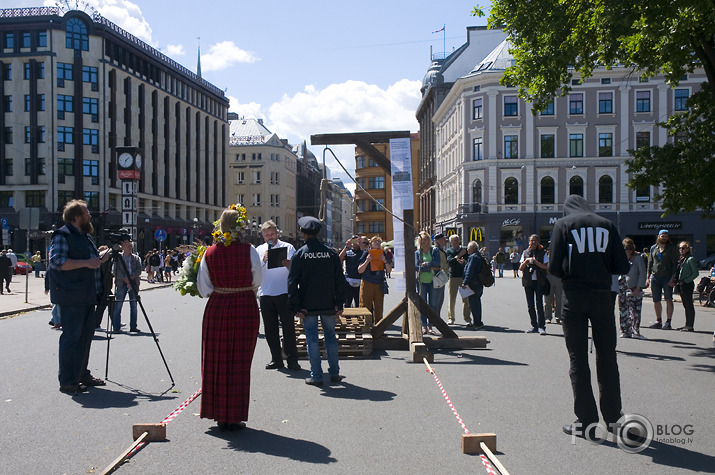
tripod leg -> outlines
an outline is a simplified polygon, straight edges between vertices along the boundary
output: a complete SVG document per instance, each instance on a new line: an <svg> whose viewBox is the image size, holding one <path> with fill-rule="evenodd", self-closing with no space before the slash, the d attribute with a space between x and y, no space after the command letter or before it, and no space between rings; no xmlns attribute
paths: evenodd
<svg viewBox="0 0 715 475"><path fill-rule="evenodd" d="M150 322L138 292L136 292L137 298L137 302L141 310L151 334L154 340L161 357L173 386L175 386L174 380L162 351L157 337ZM132 288L136 287L132 281Z"/></svg>
<svg viewBox="0 0 715 475"><path fill-rule="evenodd" d="M107 308L108 310L106 331L107 343L107 349L105 367L105 380L108 379L108 369L110 350L110 342L112 338L111 335L112 331L110 329L112 324L112 320L115 307L115 295L111 293L107 296Z"/></svg>

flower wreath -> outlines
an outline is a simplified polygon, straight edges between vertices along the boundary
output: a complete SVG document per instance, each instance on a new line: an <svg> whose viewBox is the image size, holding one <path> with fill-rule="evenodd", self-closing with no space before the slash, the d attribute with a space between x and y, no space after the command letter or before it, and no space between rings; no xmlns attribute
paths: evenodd
<svg viewBox="0 0 715 475"><path fill-rule="evenodd" d="M222 233L220 229L220 219L213 222L214 228L212 235L215 243L221 242L225 246L230 246L233 241L241 238L241 230L247 222L247 213L246 208L242 205L237 203L229 206L228 209L238 211L238 217L235 224L231 227L230 231L224 232Z"/></svg>

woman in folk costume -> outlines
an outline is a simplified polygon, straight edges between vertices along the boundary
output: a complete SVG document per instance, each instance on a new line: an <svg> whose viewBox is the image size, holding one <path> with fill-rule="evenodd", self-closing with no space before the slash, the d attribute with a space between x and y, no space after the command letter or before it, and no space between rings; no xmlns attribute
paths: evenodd
<svg viewBox="0 0 715 475"><path fill-rule="evenodd" d="M215 243L207 249L199 267L197 285L200 295L209 297L204 313L202 335L202 392L200 417L216 420L220 431L244 429L248 415L250 392L250 371L259 329L259 311L255 293L261 282L261 264L259 255L250 244L241 242L241 229L247 220L245 207L232 204L215 224L217 228L213 234Z"/></svg>

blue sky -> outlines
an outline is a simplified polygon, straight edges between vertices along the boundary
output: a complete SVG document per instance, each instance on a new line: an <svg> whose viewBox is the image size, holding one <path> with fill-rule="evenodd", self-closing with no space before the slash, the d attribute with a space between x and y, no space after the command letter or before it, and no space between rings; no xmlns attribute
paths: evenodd
<svg viewBox="0 0 715 475"><path fill-rule="evenodd" d="M486 19L471 17L470 12L477 2L460 0L438 2L422 0L400 1L365 0L351 4L339 1L263 1L201 2L181 0L169 2L145 0L88 0L77 3L93 5L105 17L194 71L196 67L198 36L201 44L203 78L225 90L231 101L231 111L247 117L262 118L269 129L294 144L306 139L311 149L320 160L323 147L310 145L310 134L382 130L418 130L415 112L420 100L420 85L430 63L430 46L434 52L443 52L443 33L432 33L446 25L446 50L450 52L466 42L466 27L486 24ZM332 147L346 166L353 167L353 147ZM39 6L43 1L11 1L3 7ZM349 181L336 164L328 160L328 167L349 186ZM48 0L43 4L56 5Z"/></svg>

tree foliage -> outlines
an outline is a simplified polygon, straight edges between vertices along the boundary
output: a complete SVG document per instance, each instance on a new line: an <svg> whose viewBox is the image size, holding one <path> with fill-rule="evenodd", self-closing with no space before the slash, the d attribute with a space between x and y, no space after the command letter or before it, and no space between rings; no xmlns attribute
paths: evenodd
<svg viewBox="0 0 715 475"><path fill-rule="evenodd" d="M677 85L683 75L702 67L707 79L700 90L688 100L689 111L670 117L666 123L658 124L679 140L660 146L645 147L633 152L634 158L627 161L628 171L632 173L631 187L660 186L665 213L702 209L705 214L712 214L715 197L713 134L715 130L715 4L712 0L493 0L489 26L503 28L511 42L515 65L507 69L501 83L518 86L520 96L533 104L535 113L545 108L555 97L568 94L574 73L582 79L588 78L596 68L626 67L642 78L662 74L671 86ZM485 15L479 6L471 13L476 16Z"/></svg>

